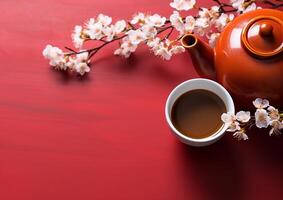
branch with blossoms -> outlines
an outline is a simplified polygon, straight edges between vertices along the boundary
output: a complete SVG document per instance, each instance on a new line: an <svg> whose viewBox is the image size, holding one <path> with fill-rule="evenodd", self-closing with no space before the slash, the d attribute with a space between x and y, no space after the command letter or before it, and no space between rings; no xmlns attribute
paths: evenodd
<svg viewBox="0 0 283 200"><path fill-rule="evenodd" d="M135 51L140 44L146 44L152 52L163 59L168 60L174 55L186 51L180 44L180 40L184 34L193 33L208 39L210 45L214 46L222 30L229 22L233 20L236 15L260 8L255 4L259 2L263 3L273 8L278 8L283 6L283 4L277 3L282 0L273 1L265 0L230 0L230 3L224 3L219 0L212 0L217 4L209 8L200 7L196 4L196 0L174 0L169 4L174 10L168 19L157 14L150 15L139 12L133 16L131 20L127 21L123 20L119 20L114 23L111 17L101 14L94 18L89 19L84 26L76 25L72 34L72 39L75 49L69 47L65 47L66 51L61 50L61 49L48 44L43 51L43 56L49 60L49 64L57 70L74 72L83 75L90 71L90 62L94 55L107 45L115 41L119 41L119 47L114 52L114 54L128 58ZM94 47L89 49L83 49L84 44L88 42L100 42L100 45ZM192 15L182 16L178 11L189 11L191 10L198 10L197 15L193 16ZM175 36L174 32L178 32L177 36Z"/></svg>
<svg viewBox="0 0 283 200"><path fill-rule="evenodd" d="M265 99L258 98L252 102L255 107L256 111L253 117L249 111L240 111L235 115L227 113L222 114L221 118L224 123L228 126L227 132L233 132L233 136L239 140L247 140L248 138L246 131L255 125L258 128L270 128L269 135L279 135L283 132L280 131L283 130L283 112L279 112L279 110L270 105L269 106L269 101Z"/></svg>

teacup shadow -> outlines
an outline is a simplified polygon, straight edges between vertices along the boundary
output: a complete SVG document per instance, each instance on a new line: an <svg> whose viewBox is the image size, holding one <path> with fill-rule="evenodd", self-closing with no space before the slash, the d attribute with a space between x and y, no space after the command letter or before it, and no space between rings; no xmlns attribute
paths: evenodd
<svg viewBox="0 0 283 200"><path fill-rule="evenodd" d="M182 173L186 176L186 172L188 176L187 179L188 183L193 181L197 186L200 192L202 192L201 196L205 197L202 199L219 200L228 200L226 199L235 200L242 199L241 194L244 187L241 181L242 180L240 169L240 164L237 160L234 154L234 150L231 149L231 146L225 138L223 138L215 144L205 147L191 147L179 142L177 145L178 152L175 154L179 155L179 159L180 163L183 167ZM192 173L195 180L190 180ZM188 168L192 170L188 174Z"/></svg>

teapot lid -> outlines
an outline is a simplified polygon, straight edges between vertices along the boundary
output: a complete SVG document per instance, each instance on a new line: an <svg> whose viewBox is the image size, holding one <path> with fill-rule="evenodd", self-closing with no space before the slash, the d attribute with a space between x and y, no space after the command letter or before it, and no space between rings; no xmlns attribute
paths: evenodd
<svg viewBox="0 0 283 200"><path fill-rule="evenodd" d="M254 18L248 23L243 30L242 35L242 41L246 49L250 52L255 55L263 58L267 58L278 54L283 51L283 22L279 19L275 17L271 16L261 16Z"/></svg>

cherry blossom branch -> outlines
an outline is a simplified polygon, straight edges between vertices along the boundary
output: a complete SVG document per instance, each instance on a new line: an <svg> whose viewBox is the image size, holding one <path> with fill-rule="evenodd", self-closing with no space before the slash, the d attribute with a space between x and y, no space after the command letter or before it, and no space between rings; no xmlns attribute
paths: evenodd
<svg viewBox="0 0 283 200"><path fill-rule="evenodd" d="M76 26L72 35L72 39L76 50L69 47L64 47L68 52L64 52L56 46L47 45L43 52L44 57L50 60L50 65L57 69L75 71L82 75L90 71L89 64L94 55L107 45L115 41L119 41L119 48L115 50L114 54L128 58L137 48L142 43L146 44L152 51L156 55L166 60L170 59L172 55L184 52L184 48L180 44L180 40L185 33L192 33L208 38L210 46L214 46L220 34L225 26L237 15L257 9L255 2L259 2L272 7L270 8L278 8L283 6L283 4L277 3L271 0L233 0L229 3L222 2L221 0L213 0L217 5L210 8L199 7L194 0L174 0L169 4L174 10L168 19L157 14L151 15L147 15L143 13L137 13L130 21L121 20L112 25L112 18L103 14L99 14L96 18L92 18L88 20L85 26ZM89 49L82 49L85 42L102 42L102 44ZM195 10L199 12L194 16L190 15L185 17L180 15L179 11L184 11ZM180 34L176 38L172 38L174 30ZM169 32L160 39L160 35L169 29ZM217 31L212 31L214 29Z"/></svg>
<svg viewBox="0 0 283 200"><path fill-rule="evenodd" d="M118 37L116 38L111 41L105 41L104 44L103 44L98 47L88 50L89 55L89 59L90 59L101 49L105 46L113 42L114 41L120 40L121 39L125 37L126 37L126 35L122 35L124 36Z"/></svg>
<svg viewBox="0 0 283 200"><path fill-rule="evenodd" d="M101 45L97 47L82 51L78 52L68 47L64 47L68 50L72 52L65 54L68 56L74 55L76 54L87 53L89 54L88 58L89 60L101 49L105 46L115 41L120 40L125 37L127 36L125 35L123 35L123 36L115 38L111 41L106 41L102 39L99 40L105 42ZM166 36L164 39L168 39L172 33L174 29L174 27L172 26L168 26L159 30L157 34L159 34L169 29L170 29L170 31ZM131 27L135 30L134 26L132 24ZM167 23L169 23L168 21ZM128 24L130 24L129 22Z"/></svg>
<svg viewBox="0 0 283 200"><path fill-rule="evenodd" d="M268 100L259 98L258 98L252 102L256 109L255 115L251 116L250 112L246 111L240 111L234 115L230 113L226 113L222 114L221 119L228 127L227 131L232 132L234 137L235 137L239 140L248 140L248 135L246 134L246 130L252 128L254 125L258 128L270 128L269 135L277 135L282 134L283 126L283 113L278 111L279 110L270 105Z"/></svg>
<svg viewBox="0 0 283 200"><path fill-rule="evenodd" d="M165 39L169 39L174 30L174 27L173 26L169 27L171 28L169 33L163 38Z"/></svg>

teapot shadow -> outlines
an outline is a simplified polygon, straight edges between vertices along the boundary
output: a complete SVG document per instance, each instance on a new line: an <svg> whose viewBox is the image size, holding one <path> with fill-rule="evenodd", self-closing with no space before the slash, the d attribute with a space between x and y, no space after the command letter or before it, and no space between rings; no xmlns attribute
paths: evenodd
<svg viewBox="0 0 283 200"><path fill-rule="evenodd" d="M181 172L188 178L185 177L188 183L192 181L191 177L193 173L194 181L197 186L204 197L203 199L218 200L224 200L229 199L231 200L242 199L241 195L243 190L244 186L242 182L244 180L241 173L240 168L240 163L237 159L232 149L227 140L221 139L222 140L210 146L198 148L199 147L191 147L186 145L182 143L175 145L178 145L176 154L179 155L179 162L180 166L184 166ZM192 169L188 174L188 165Z"/></svg>

